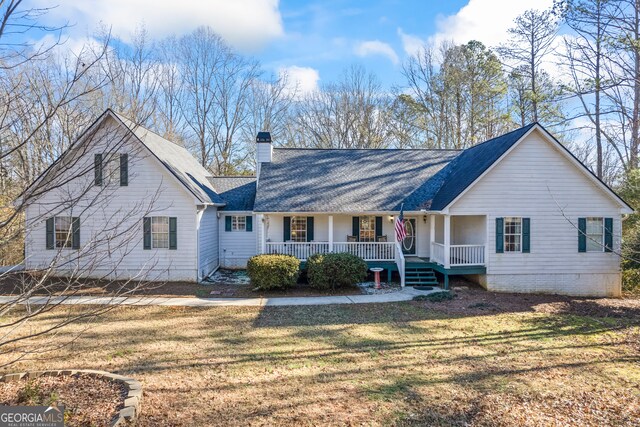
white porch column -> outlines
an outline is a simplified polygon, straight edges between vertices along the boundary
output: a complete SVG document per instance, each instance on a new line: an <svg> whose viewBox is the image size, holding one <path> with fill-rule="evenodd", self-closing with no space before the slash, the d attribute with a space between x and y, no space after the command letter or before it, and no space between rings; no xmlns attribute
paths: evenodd
<svg viewBox="0 0 640 427"><path fill-rule="evenodd" d="M444 267L449 269L450 265L450 237L451 232L450 227L450 215L446 214L448 215L444 215Z"/></svg>
<svg viewBox="0 0 640 427"><path fill-rule="evenodd" d="M329 215L328 218L328 242L329 248L328 248L330 253L334 252L334 240L333 223L333 219L334 219L333 215Z"/></svg>
<svg viewBox="0 0 640 427"><path fill-rule="evenodd" d="M260 236L259 235L260 243L260 254L262 254L266 253L266 216L262 214L260 214L256 216L256 218L259 226Z"/></svg>
<svg viewBox="0 0 640 427"><path fill-rule="evenodd" d="M433 214L429 216L430 223L429 242L429 255L431 259L432 257L433 244L435 241L435 214L434 216Z"/></svg>

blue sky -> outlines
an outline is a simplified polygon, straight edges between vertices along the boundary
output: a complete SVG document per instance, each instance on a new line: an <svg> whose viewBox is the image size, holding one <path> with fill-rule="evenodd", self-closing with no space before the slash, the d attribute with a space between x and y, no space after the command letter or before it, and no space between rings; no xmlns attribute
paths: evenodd
<svg viewBox="0 0 640 427"><path fill-rule="evenodd" d="M413 1L385 0L381 1L333 0L322 2L306 2L298 0L284 0L279 4L286 36L274 41L258 55L268 69L294 66L312 68L318 71L322 81L333 81L345 67L353 63L360 63L377 74L386 86L396 84L400 77L401 63L405 55L400 31L425 39L436 32L436 20L438 16L453 14L467 3L463 0L449 1ZM384 43L392 49L379 52Z"/></svg>
<svg viewBox="0 0 640 427"><path fill-rule="evenodd" d="M152 38L160 38L173 34L182 35L201 25L209 25L235 48L260 60L266 72L275 73L286 71L302 90L311 90L319 84L335 80L344 69L352 64L361 64L378 75L384 87L403 84L402 63L423 44L450 40L461 44L475 38L491 47L503 41L515 17L528 9L549 7L553 0L372 0L337 0L315 1L289 0L182 0L178 2L162 0L57 0L58 6L47 15L48 23L55 25L67 21L74 26L66 30L69 49L78 48L101 23L111 27L113 35L126 42L142 23ZM37 6L50 6L50 0L33 0Z"/></svg>

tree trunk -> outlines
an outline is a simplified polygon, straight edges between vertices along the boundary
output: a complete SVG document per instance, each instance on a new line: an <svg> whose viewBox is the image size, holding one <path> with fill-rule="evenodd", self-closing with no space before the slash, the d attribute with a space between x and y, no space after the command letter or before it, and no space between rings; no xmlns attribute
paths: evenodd
<svg viewBox="0 0 640 427"><path fill-rule="evenodd" d="M640 48L637 44L640 37L640 0L635 0L634 23L634 43L633 47L634 61L634 97L633 104L631 137L630 150L630 169L634 169L638 167L638 157L640 118Z"/></svg>

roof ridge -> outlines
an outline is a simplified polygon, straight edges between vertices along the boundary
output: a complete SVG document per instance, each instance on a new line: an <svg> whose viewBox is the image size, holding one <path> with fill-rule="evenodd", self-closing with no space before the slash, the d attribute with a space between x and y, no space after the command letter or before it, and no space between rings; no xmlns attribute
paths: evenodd
<svg viewBox="0 0 640 427"><path fill-rule="evenodd" d="M537 122L533 122L526 125L508 132L494 137L464 149L461 151L464 151L480 146L484 144L492 141L498 138L501 138L511 134L522 130L526 128L530 128L534 126L535 125L540 124Z"/></svg>
<svg viewBox="0 0 640 427"><path fill-rule="evenodd" d="M321 151L451 151L455 152L460 151L464 151L464 149L456 149L434 148L326 148L304 147L274 147L274 150L298 150Z"/></svg>
<svg viewBox="0 0 640 427"><path fill-rule="evenodd" d="M136 126L159 137L160 138L178 147L187 150L185 149L187 148L182 145L168 139L157 132L153 130L152 130L147 127L135 122L135 121L128 117L111 109L112 108L107 109L121 118L129 121Z"/></svg>

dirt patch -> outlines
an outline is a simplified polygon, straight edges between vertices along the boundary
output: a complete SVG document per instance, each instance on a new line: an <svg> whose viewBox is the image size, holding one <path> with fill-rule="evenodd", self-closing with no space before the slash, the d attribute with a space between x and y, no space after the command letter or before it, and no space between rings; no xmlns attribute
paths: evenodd
<svg viewBox="0 0 640 427"><path fill-rule="evenodd" d="M46 376L33 379L26 379L0 383L0 405L65 405L65 426L108 426L119 410L123 407L126 394L125 385L116 382L112 382L82 374L71 376Z"/></svg>
<svg viewBox="0 0 640 427"><path fill-rule="evenodd" d="M619 299L615 298L585 298L554 295L505 293L488 292L480 287L455 287L451 290L454 299L434 302L430 301L420 301L426 307L443 313L455 315L485 315L503 313L532 312L552 314L566 314L582 316L622 318L640 318L640 299L636 298Z"/></svg>

